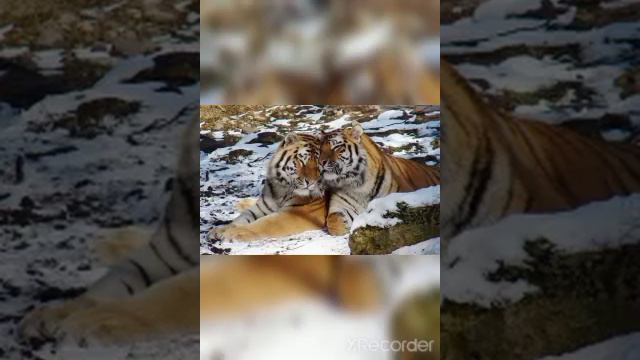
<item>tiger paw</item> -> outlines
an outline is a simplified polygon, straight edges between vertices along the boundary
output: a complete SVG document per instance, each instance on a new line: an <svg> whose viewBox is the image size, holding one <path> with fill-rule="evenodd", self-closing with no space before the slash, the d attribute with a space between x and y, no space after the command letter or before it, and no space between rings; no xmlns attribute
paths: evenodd
<svg viewBox="0 0 640 360"><path fill-rule="evenodd" d="M345 218L342 213L336 212L337 213L332 213L328 215L327 220L326 219L328 233L331 235L338 236L346 234L348 230Z"/></svg>
<svg viewBox="0 0 640 360"><path fill-rule="evenodd" d="M67 318L61 323L57 336L62 343L70 344L82 347L86 347L92 345L115 345L129 343L135 340L141 340L149 334L153 332L153 325L136 316L136 314L123 308L118 303L108 303L99 305L73 314Z"/></svg>
<svg viewBox="0 0 640 360"><path fill-rule="evenodd" d="M259 235L243 226L239 225L234 225L230 224L216 229L214 230L218 235L227 240L249 241L259 239L260 237Z"/></svg>
<svg viewBox="0 0 640 360"><path fill-rule="evenodd" d="M225 230L236 225L231 224L227 224L229 225L218 226L220 227L215 227L209 230L208 235L208 239L211 240L220 240L223 238L223 234Z"/></svg>
<svg viewBox="0 0 640 360"><path fill-rule="evenodd" d="M69 301L58 304L46 305L37 308L25 316L18 327L18 334L24 340L29 342L34 341L57 341L62 337L61 324L73 314L93 305L93 301L85 298L78 299Z"/></svg>

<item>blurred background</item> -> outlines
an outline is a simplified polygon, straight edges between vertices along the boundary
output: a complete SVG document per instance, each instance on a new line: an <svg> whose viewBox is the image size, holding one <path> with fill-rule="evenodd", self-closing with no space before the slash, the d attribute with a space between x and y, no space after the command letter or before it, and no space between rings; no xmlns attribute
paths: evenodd
<svg viewBox="0 0 640 360"><path fill-rule="evenodd" d="M640 271L636 260L640 253L640 196L635 194L594 203L570 211L531 215L512 215L492 225L468 230L453 238L443 236L442 319L443 359L640 359L640 317L638 295ZM442 59L452 64L480 95L490 108L515 117L535 120L573 131L587 137L623 146L640 143L640 41L640 2L636 0L551 1L481 0L442 1L441 21ZM517 164L522 158L510 152L511 163L505 166L494 160L492 184L509 184L503 181L513 171L528 166L527 177L544 179L547 175L538 163ZM447 149L451 137L446 113L443 118L444 152L443 170L446 174L449 162L446 153L468 151L471 145ZM586 182L583 176L571 176L557 186L571 191ZM600 158L597 153L580 158L585 167ZM626 158L623 163L636 174L640 163ZM613 172L593 170L588 177L597 179ZM541 199L549 194L533 191L528 196ZM444 199L444 213L457 204ZM469 119L479 113L457 109ZM491 203L495 196L485 196L477 202ZM568 146L564 139L556 138L557 143ZM453 85L443 80L442 89ZM542 160L553 164L553 158Z"/></svg>
<svg viewBox="0 0 640 360"><path fill-rule="evenodd" d="M348 1L326 0L270 0L266 1L246 0L201 0L201 40L200 71L202 78L201 104L262 104L439 104L439 1L433 0L366 0Z"/></svg>
<svg viewBox="0 0 640 360"><path fill-rule="evenodd" d="M434 360L440 358L440 277L439 256L235 256L231 257L201 256L201 285L200 360L224 359L233 360L255 359L268 360L272 359L409 360ZM421 342L423 351L410 350L410 341ZM404 343L406 351L389 351L381 347L400 346Z"/></svg>
<svg viewBox="0 0 640 360"><path fill-rule="evenodd" d="M70 353L37 344L18 343L16 327L23 315L38 305L75 297L106 272L106 266L95 259L93 251L113 231L129 225L153 229L161 218L171 186L183 128L197 110L199 91L199 1L147 0L2 0L0 4L0 274L0 359L74 359ZM151 359L198 357L198 335L181 336L148 343L129 344L111 354L90 349L74 358Z"/></svg>

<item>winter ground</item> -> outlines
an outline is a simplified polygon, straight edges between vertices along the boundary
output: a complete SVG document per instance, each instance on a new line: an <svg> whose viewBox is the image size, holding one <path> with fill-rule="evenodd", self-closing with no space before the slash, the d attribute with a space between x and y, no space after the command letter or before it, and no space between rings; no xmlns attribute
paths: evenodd
<svg viewBox="0 0 640 360"><path fill-rule="evenodd" d="M201 253L248 254L349 254L348 236L331 236L322 230L306 232L290 237L247 242L234 242L223 240L212 241L207 239L207 233L212 227L228 223L240 213L234 208L239 199L259 196L265 174L265 168L269 158L284 135L292 131L308 132L323 129L337 129L350 124L352 120L358 120L371 138L394 155L424 161L431 165L439 164L439 107L430 107L418 114L413 107L396 107L362 112L359 108L344 107L344 112L337 107L297 106L276 106L239 115L237 120L250 117L262 120L248 129L227 126L223 129L208 122L202 123L201 138L219 145L200 152L200 181ZM404 254L426 254L439 252L439 240L435 239L397 251Z"/></svg>
<svg viewBox="0 0 640 360"><path fill-rule="evenodd" d="M339 310L323 302L311 300L294 302L233 318L212 322L205 319L201 321L201 349L200 358L204 360L225 358L230 360L269 359L303 359L388 360L393 359L393 352L371 351L352 346L357 340L370 343L387 341L392 338L390 333L391 317L404 300L417 293L438 289L440 277L439 256L394 257L368 256L368 261L376 262L378 268L394 267L393 275L389 276L384 280L387 296L384 307L378 311L370 313L352 313Z"/></svg>
<svg viewBox="0 0 640 360"><path fill-rule="evenodd" d="M637 86L640 25L640 4L636 1L595 1L585 6L577 2L551 1L532 1L484 0L443 4L441 35L443 56L451 62L496 104L521 116L534 118L553 123L561 123L601 134L605 139L617 141L627 140L638 131L640 123L640 92ZM554 20L549 20L549 14L555 14ZM579 120L596 120L585 123Z"/></svg>
<svg viewBox="0 0 640 360"><path fill-rule="evenodd" d="M198 98L198 13L187 9L190 1L155 7L156 17L167 11L174 20L162 25L141 22L139 31L150 30L143 46L131 48L125 53L125 44L106 35L97 46L85 31L86 38L74 42L62 40L47 42L47 36L62 36L63 30L53 26L41 37L20 25L1 27L0 76L0 289L0 359L125 359L176 359L198 351L198 337L184 337L114 349L58 349L54 354L48 346L39 348L18 344L15 329L22 316L33 307L49 301L72 297L105 273L105 268L96 262L90 252L102 237L113 229L132 224L153 227L164 209L177 155L181 129L197 109L194 100ZM101 22L104 29L121 20L127 22L135 11L143 12L150 10L133 1L126 3L113 1L115 6L76 8L60 1L55 8L69 13L58 14L47 5L42 9L53 22L58 16L79 17L79 22L93 27L101 16L108 16L111 22ZM9 21L21 11L1 14L3 21ZM163 33L165 25L178 31L174 33ZM24 6L33 6L34 1L27 1ZM27 41L32 47L22 46Z"/></svg>

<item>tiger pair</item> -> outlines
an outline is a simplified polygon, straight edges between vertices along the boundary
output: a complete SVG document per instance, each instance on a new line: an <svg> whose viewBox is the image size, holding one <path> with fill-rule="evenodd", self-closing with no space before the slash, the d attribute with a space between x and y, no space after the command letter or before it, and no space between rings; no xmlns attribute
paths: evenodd
<svg viewBox="0 0 640 360"><path fill-rule="evenodd" d="M265 238L286 236L310 230L326 229L332 235L344 235L349 229L355 217L364 211L371 200L395 192L408 192L439 184L440 178L438 169L415 161L386 154L365 132L361 124L353 122L351 127L313 134L291 133L286 136L273 155L267 165L265 182L260 196L254 204L245 210L228 225L212 229L209 237L221 237L228 240L256 240Z"/></svg>

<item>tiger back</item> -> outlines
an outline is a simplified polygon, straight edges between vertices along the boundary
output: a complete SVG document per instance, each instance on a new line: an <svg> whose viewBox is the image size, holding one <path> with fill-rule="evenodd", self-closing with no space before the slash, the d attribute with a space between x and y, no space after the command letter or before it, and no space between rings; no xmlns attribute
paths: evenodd
<svg viewBox="0 0 640 360"><path fill-rule="evenodd" d="M435 185L440 183L439 169L411 160L397 157L387 154L365 134L362 126L355 121L350 128L340 129L324 134L320 155L320 172L324 186L330 189L329 208L327 220L327 226L329 233L336 235L345 233L349 228L354 218L365 210L370 200L396 192L408 192Z"/></svg>
<svg viewBox="0 0 640 360"><path fill-rule="evenodd" d="M580 135L572 131L533 120L517 119L495 111L484 103L467 82L451 66L442 60L441 67L444 124L443 129L443 151L446 155L442 167L444 186L441 193L445 200L442 207L442 237L452 237L466 229L493 223L509 214L554 212L571 209L590 202L608 199L617 195L626 195L640 191L640 148L630 145L609 143Z"/></svg>

